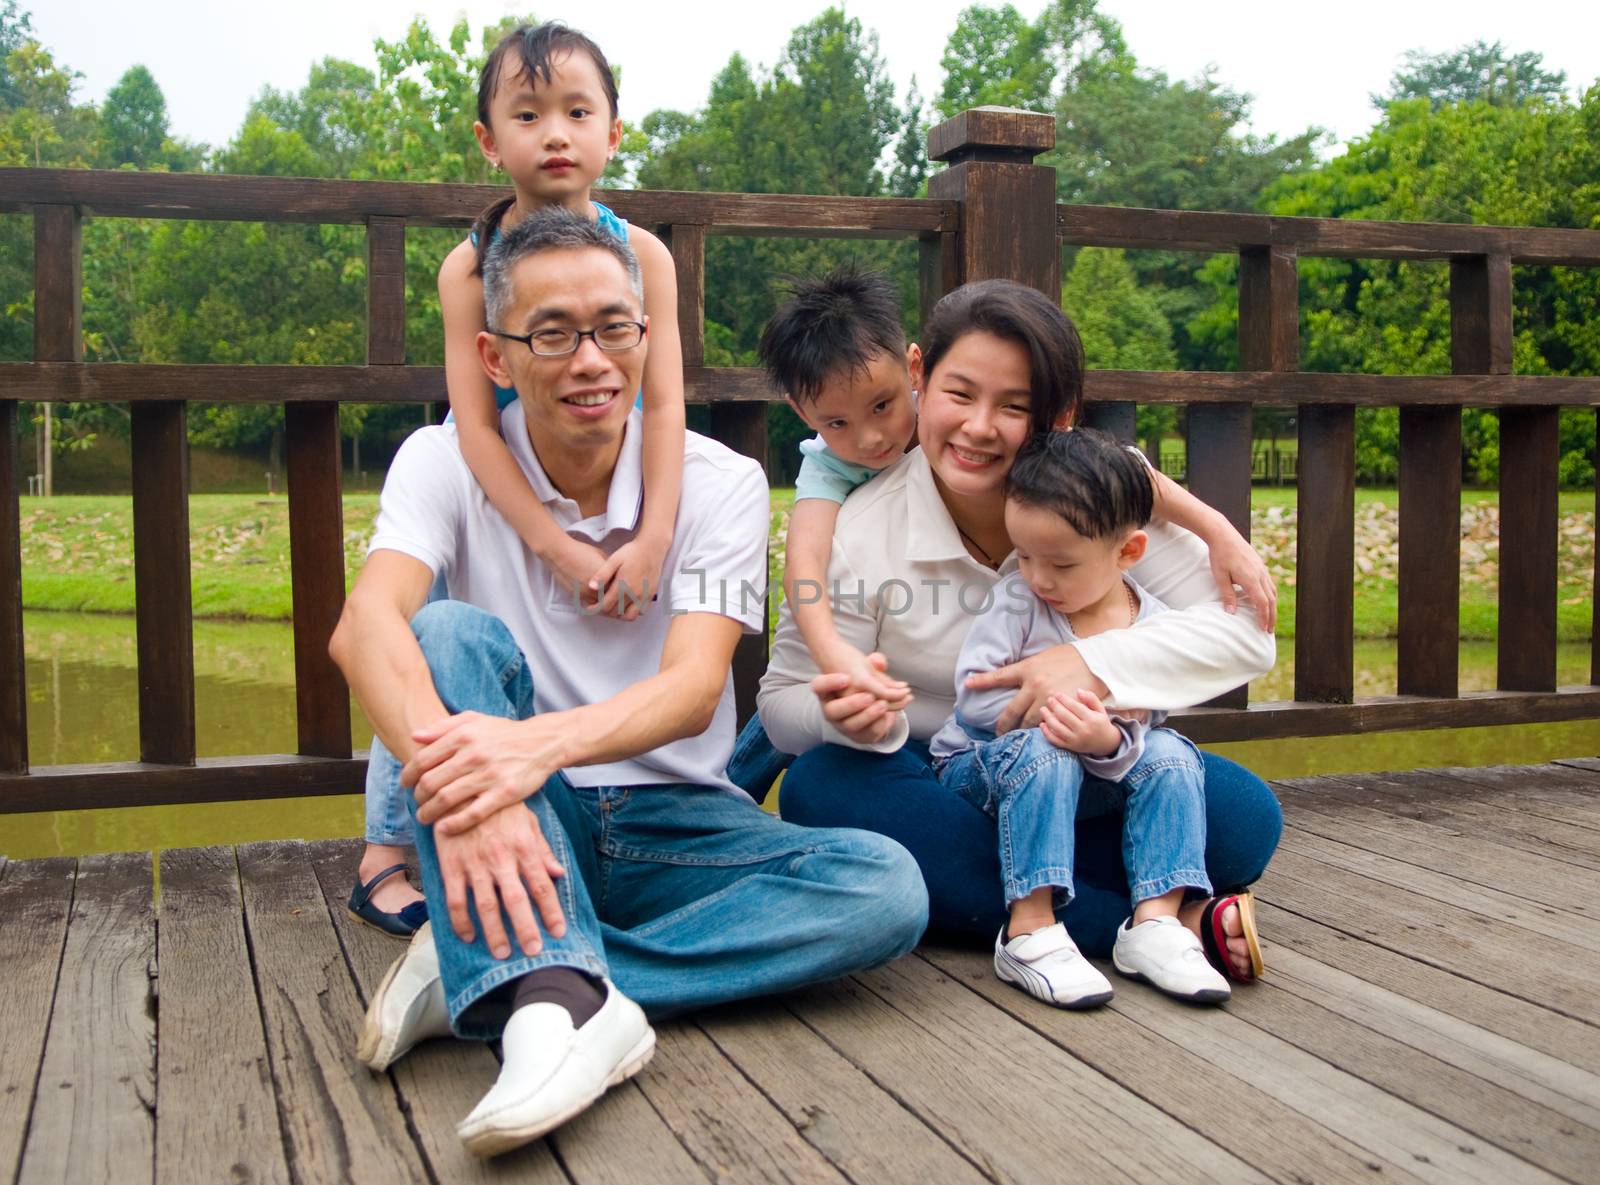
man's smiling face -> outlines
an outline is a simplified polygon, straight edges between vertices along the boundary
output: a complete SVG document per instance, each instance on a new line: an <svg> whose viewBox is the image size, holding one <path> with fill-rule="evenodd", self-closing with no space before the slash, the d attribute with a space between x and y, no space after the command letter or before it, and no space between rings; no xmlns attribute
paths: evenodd
<svg viewBox="0 0 1600 1185"><path fill-rule="evenodd" d="M548 447L568 454L617 446L639 387L647 349L647 337L631 348L614 352L600 349L593 336L582 336L575 352L561 356L537 356L522 342L486 334L483 340L485 366L498 385L515 387L526 414L530 438L542 456ZM502 323L491 328L519 335L555 330L601 331L620 322L644 322L644 315L622 263L607 251L591 246L540 251L520 259L510 271L514 297Z"/></svg>

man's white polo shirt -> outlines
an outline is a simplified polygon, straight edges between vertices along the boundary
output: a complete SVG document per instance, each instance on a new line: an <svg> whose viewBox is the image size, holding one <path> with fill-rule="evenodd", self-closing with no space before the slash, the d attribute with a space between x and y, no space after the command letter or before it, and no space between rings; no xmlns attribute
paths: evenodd
<svg viewBox="0 0 1600 1185"><path fill-rule="evenodd" d="M706 612L731 617L752 634L762 627L770 513L766 481L758 465L714 440L686 432L682 491L673 541L663 566L660 592L633 623L584 612L489 502L461 456L453 423L419 429L402 446L388 471L369 553L383 548L405 553L445 577L450 597L482 608L504 621L527 658L535 690L535 710L544 713L600 702L657 673L664 642L673 614ZM530 445L521 404L511 404L502 415L502 434L540 500L564 530L610 554L634 536L642 504L642 414L635 409L628 420L605 512L582 520L577 504L561 495L550 482ZM567 769L568 780L578 786L689 783L735 790L723 772L734 742L736 716L730 672L711 725L701 735L685 738L629 760Z"/></svg>

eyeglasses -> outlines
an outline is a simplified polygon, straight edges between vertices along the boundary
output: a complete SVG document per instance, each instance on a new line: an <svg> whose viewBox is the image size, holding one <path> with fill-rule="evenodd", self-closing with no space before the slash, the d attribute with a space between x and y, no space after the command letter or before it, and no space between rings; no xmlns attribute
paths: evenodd
<svg viewBox="0 0 1600 1185"><path fill-rule="evenodd" d="M536 357L559 357L576 353L584 338L590 338L601 351L612 353L624 352L637 346L645 334L646 324L636 321L615 321L587 330L556 328L544 328L527 335L519 335L497 330L488 330L497 336L524 343Z"/></svg>

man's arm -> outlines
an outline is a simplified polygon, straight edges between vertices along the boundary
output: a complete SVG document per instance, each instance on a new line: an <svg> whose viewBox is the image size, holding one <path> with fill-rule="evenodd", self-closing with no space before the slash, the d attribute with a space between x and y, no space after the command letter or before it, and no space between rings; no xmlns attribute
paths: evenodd
<svg viewBox="0 0 1600 1185"><path fill-rule="evenodd" d="M426 564L402 552L380 549L371 553L353 587L328 648L378 737L401 762L408 760L418 747L411 734L425 723L437 720L445 711L409 622L425 601L434 577Z"/></svg>
<svg viewBox="0 0 1600 1185"><path fill-rule="evenodd" d="M419 822L435 825L436 834L462 834L509 805L521 802L563 768L620 761L704 731L711 723L723 690L741 627L739 621L713 613L690 613L675 617L668 627L658 672L602 702L515 721L468 712L449 717L442 712L414 735L419 748L405 765L404 780L415 781Z"/></svg>

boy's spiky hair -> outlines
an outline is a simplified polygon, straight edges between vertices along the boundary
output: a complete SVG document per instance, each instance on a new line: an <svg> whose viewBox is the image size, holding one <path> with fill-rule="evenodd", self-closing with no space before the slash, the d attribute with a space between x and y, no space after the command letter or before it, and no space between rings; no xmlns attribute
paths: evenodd
<svg viewBox="0 0 1600 1185"><path fill-rule="evenodd" d="M818 278L792 281L787 298L764 328L759 345L759 357L778 391L801 404L816 401L826 381L843 373L860 373L880 354L903 358L907 340L899 318L898 295L886 275L850 262Z"/></svg>
<svg viewBox="0 0 1600 1185"><path fill-rule="evenodd" d="M1115 538L1147 525L1153 511L1153 483L1145 461L1114 438L1093 429L1081 428L1068 431L1054 431L1030 437L1019 452L1005 481L1006 498L1057 513L1080 535L1088 539Z"/></svg>

